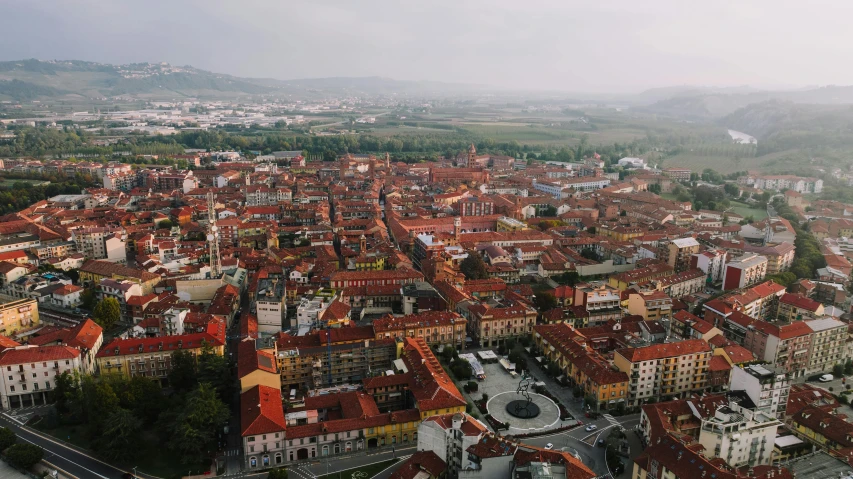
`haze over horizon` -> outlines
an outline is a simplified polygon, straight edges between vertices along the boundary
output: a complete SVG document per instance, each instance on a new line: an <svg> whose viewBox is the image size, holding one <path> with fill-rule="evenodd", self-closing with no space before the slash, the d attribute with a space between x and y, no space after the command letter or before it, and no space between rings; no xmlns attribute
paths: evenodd
<svg viewBox="0 0 853 479"><path fill-rule="evenodd" d="M380 76L398 79L480 84L512 89L607 93L625 93L676 85L796 88L808 85L853 85L853 66L841 60L853 38L845 22L853 13L853 4L823 1L803 10L801 2L760 0L748 3L725 0L698 5L674 0L652 0L640 3L620 1L594 5L574 0L518 2L505 0L456 2L448 0L407 4L381 0L365 4L340 0L243 1L235 2L186 0L124 3L90 0L45 3L20 0L0 0L0 27L5 33L0 60L40 59L83 60L106 63L165 62L244 77L265 77L281 79Z"/></svg>

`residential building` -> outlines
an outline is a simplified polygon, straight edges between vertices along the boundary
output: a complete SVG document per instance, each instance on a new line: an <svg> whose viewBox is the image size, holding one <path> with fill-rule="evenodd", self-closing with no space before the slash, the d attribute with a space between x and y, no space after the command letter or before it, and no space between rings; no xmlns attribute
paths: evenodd
<svg viewBox="0 0 853 479"><path fill-rule="evenodd" d="M828 317L804 321L812 331L811 344L808 363L808 372L812 373L827 372L831 371L836 364L840 364L846 359L845 345L848 340L848 324L844 322Z"/></svg>
<svg viewBox="0 0 853 479"><path fill-rule="evenodd" d="M374 321L372 325L377 339L392 338L417 337L424 339L431 348L441 345L451 346L458 350L464 349L467 326L467 320L457 313L446 311L426 311L421 313L399 317L387 316Z"/></svg>
<svg viewBox="0 0 853 479"><path fill-rule="evenodd" d="M268 278L259 279L257 293L254 298L254 307L258 322L259 332L267 334L276 334L295 325L284 325L286 317L286 300L285 283L284 279Z"/></svg>
<svg viewBox="0 0 853 479"><path fill-rule="evenodd" d="M630 293L628 299L628 310L629 314L642 316L646 320L653 320L670 319L672 311L673 299L668 295L659 291Z"/></svg>
<svg viewBox="0 0 853 479"><path fill-rule="evenodd" d="M18 332L31 329L40 324L38 306L38 302L33 299L22 299L11 301L0 304L0 335L7 336L13 336Z"/></svg>
<svg viewBox="0 0 853 479"><path fill-rule="evenodd" d="M89 227L76 229L72 231L72 237L78 252L82 253L86 258L90 259L103 260L115 263L126 263L127 259L126 240L126 235L121 227Z"/></svg>
<svg viewBox="0 0 853 479"><path fill-rule="evenodd" d="M240 397L240 408L241 432L244 467L250 470L277 466L284 463L286 451L286 432L287 426L283 409L280 389L261 385L257 385L242 393Z"/></svg>
<svg viewBox="0 0 853 479"><path fill-rule="evenodd" d="M66 372L73 374L82 371L81 356L81 350L72 347L63 345L51 346L36 346L24 345L4 350L0 355L0 369L3 373L0 377L0 402L3 409L14 409L45 404L51 399L49 395L56 385L57 377Z"/></svg>
<svg viewBox="0 0 853 479"><path fill-rule="evenodd" d="M206 347L211 347L215 354L222 355L224 351L226 329L224 321L216 319L208 322L204 332L162 337L115 339L103 346L96 356L97 366L101 375L117 374L129 377L139 376L151 378L165 385L172 366L172 353L179 350L185 351L197 356Z"/></svg>
<svg viewBox="0 0 853 479"><path fill-rule="evenodd" d="M97 372L96 355L103 343L103 328L90 319L86 319L76 326L69 328L46 328L28 339L28 344L38 346L66 346L80 350L81 372L92 375Z"/></svg>
<svg viewBox="0 0 853 479"><path fill-rule="evenodd" d="M637 348L617 349L614 354L614 365L630 377L630 389L628 399L628 407L636 407L651 399L658 401L662 398L677 398L693 392L700 392L708 388L708 367L713 350L706 341L699 339L689 339L679 342L653 345Z"/></svg>
<svg viewBox="0 0 853 479"><path fill-rule="evenodd" d="M678 272L686 270L691 267L691 260L694 254L698 253L700 249L700 245L696 239L691 237L674 239L669 243L668 247L667 263Z"/></svg>
<svg viewBox="0 0 853 479"><path fill-rule="evenodd" d="M770 366L754 364L741 367L733 364L729 388L732 391L744 391L749 397L757 409L772 417L784 420L791 387L790 374Z"/></svg>
<svg viewBox="0 0 853 479"><path fill-rule="evenodd" d="M768 262L766 257L753 254L748 254L726 263L724 268L722 289L726 291L737 289L741 289L762 281L767 273L767 268Z"/></svg>
<svg viewBox="0 0 853 479"><path fill-rule="evenodd" d="M822 304L816 301L801 295L796 294L786 293L779 299L778 308L777 319L781 321L793 321L805 319L814 319L824 314L824 308Z"/></svg>

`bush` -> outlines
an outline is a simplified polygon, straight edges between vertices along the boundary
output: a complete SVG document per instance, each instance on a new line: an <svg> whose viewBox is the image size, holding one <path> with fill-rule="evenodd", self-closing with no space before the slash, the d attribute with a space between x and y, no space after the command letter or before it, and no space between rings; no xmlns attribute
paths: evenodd
<svg viewBox="0 0 853 479"><path fill-rule="evenodd" d="M15 444L7 449L5 452L6 457L10 464L25 470L29 470L36 464L42 460L44 451L41 447L30 444Z"/></svg>
<svg viewBox="0 0 853 479"><path fill-rule="evenodd" d="M5 428L0 428L0 451L3 451L12 446L16 443L17 438L15 433L11 429Z"/></svg>
<svg viewBox="0 0 853 479"><path fill-rule="evenodd" d="M469 392L478 391L478 383L474 381L469 381L467 384L467 386L469 390Z"/></svg>
<svg viewBox="0 0 853 479"><path fill-rule="evenodd" d="M288 473L287 469L283 468L279 468L277 469L273 469L269 471L268 479L288 479Z"/></svg>
<svg viewBox="0 0 853 479"><path fill-rule="evenodd" d="M483 393L482 396L482 400L484 403L488 401L489 397L490 396L486 393Z"/></svg>

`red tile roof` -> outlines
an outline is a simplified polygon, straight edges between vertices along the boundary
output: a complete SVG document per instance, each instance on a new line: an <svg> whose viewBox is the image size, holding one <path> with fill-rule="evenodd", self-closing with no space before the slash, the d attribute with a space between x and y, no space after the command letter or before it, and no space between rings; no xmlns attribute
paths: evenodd
<svg viewBox="0 0 853 479"><path fill-rule="evenodd" d="M281 432L286 431L286 421L284 415L280 389L261 385L257 385L241 395L240 401L241 413L241 433L242 437Z"/></svg>
<svg viewBox="0 0 853 479"><path fill-rule="evenodd" d="M780 303L784 303L800 309L802 309L813 312L816 312L822 305L818 302L804 296L797 294L786 293L779 299Z"/></svg>
<svg viewBox="0 0 853 479"><path fill-rule="evenodd" d="M431 477L439 477L446 471L447 465L436 453L431 451L420 451L415 453L400 466L390 477L390 479L414 479L424 471Z"/></svg>
<svg viewBox="0 0 853 479"><path fill-rule="evenodd" d="M0 354L0 366L5 365L12 365L50 361L73 359L80 356L80 350L67 346L41 346L31 347L23 346L18 349L7 349Z"/></svg>
<svg viewBox="0 0 853 479"><path fill-rule="evenodd" d="M710 352L711 348L705 340L699 339L691 339L674 343L656 344L639 348L628 348L616 350L616 353L621 355L632 362L645 361L649 360L681 356L687 354L693 354L706 352Z"/></svg>
<svg viewBox="0 0 853 479"><path fill-rule="evenodd" d="M101 348L96 357L104 357L140 354L140 348L144 352L150 352L159 351L162 343L162 351L175 351L181 349L199 349L205 343L215 347L225 344L225 323L219 318L208 323L206 332L171 336L143 338L121 339L115 339Z"/></svg>
<svg viewBox="0 0 853 479"><path fill-rule="evenodd" d="M29 340L29 344L40 345L48 344L56 342L65 344L72 347L89 350L93 350L99 340L103 335L103 329L96 323L92 320L88 318L73 328L55 330L33 337Z"/></svg>

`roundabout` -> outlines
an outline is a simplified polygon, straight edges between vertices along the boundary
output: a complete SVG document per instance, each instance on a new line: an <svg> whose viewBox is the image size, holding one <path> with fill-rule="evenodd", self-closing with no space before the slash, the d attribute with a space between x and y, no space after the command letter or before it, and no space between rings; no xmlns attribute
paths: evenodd
<svg viewBox="0 0 853 479"><path fill-rule="evenodd" d="M527 395L514 391L508 391L497 394L489 399L486 405L489 414L495 419L503 423L510 423L510 433L520 434L556 428L560 421L559 408L551 399L536 393L527 393Z"/></svg>

